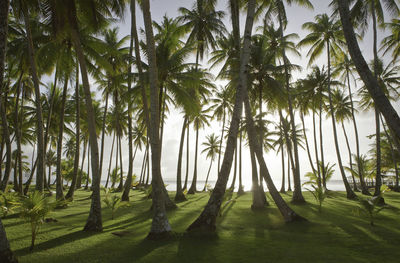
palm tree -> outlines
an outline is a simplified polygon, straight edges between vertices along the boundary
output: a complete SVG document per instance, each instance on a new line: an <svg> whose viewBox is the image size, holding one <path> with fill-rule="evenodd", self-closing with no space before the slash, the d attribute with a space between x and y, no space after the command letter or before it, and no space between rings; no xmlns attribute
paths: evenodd
<svg viewBox="0 0 400 263"><path fill-rule="evenodd" d="M213 134L206 136L206 140L208 141L202 143L203 147L204 145L205 147L202 151L202 153L206 153L206 158L209 159L210 159L210 165L208 170L204 187L202 191L205 191L206 189L209 176L212 166L214 160L217 154L219 154L219 144L220 144L218 136L215 136L214 132Z"/></svg>
<svg viewBox="0 0 400 263"><path fill-rule="evenodd" d="M352 58L359 74L375 103L380 112L383 114L388 125L393 131L397 137L400 137L400 118L396 111L393 107L388 99L380 88L377 80L372 73L367 64L362 54L356 38L356 36L350 19L349 2L348 0L337 0L338 7L341 19L344 34L349 51Z"/></svg>
<svg viewBox="0 0 400 263"><path fill-rule="evenodd" d="M210 125L208 121L209 118L210 120L210 116L206 113L208 113L208 109L204 110L200 108L198 112L194 114L192 121L196 132L195 153L194 168L193 177L191 185L188 191L188 194L193 194L197 191L196 187L197 183L197 168L198 148L198 144L199 130L207 125L208 126Z"/></svg>
<svg viewBox="0 0 400 263"><path fill-rule="evenodd" d="M385 55L390 51L392 51L393 63L396 62L400 54L400 46L399 42L400 36L400 19L395 18L391 20L391 23L387 23L386 22L385 27L390 29L391 33L390 35L382 39L381 47L380 50L384 50L384 55Z"/></svg>
<svg viewBox="0 0 400 263"><path fill-rule="evenodd" d="M329 106L331 117L334 137L336 153L341 174L346 190L348 200L356 198L355 194L348 183L342 163L336 129L336 124L332 100L331 83L331 57L335 55L337 51L343 43L343 37L339 21L335 21L334 18L329 18L328 14L322 14L315 17L315 22L308 22L303 24L303 28L312 31L303 40L299 42L299 46L312 45L308 53L309 58L309 66L313 63L317 57L321 55L324 49L326 48L328 63L327 89L329 102Z"/></svg>
<svg viewBox="0 0 400 263"><path fill-rule="evenodd" d="M45 158L46 162L46 164L48 167L48 175L47 184L50 185L51 177L51 168L57 164L57 157L55 152L50 149L46 154Z"/></svg>
<svg viewBox="0 0 400 263"><path fill-rule="evenodd" d="M163 182L161 176L160 158L161 154L160 153L159 120L159 88L157 68L155 45L150 8L149 0L143 0L142 3L143 15L145 28L149 69L150 95L150 124L148 132L150 136L152 167L152 190L153 210L154 214L151 229L148 238L158 238L162 236L168 235L171 229L166 213L163 188Z"/></svg>

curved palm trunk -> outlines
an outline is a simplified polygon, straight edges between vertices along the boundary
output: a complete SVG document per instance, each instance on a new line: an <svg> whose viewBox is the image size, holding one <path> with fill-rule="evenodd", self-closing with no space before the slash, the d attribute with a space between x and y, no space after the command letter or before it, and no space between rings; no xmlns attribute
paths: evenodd
<svg viewBox="0 0 400 263"><path fill-rule="evenodd" d="M90 171L90 152L88 149L87 156L88 160L87 171L86 183L84 189L84 190L88 190L89 189L89 185ZM88 148L89 149L90 147L90 143L89 141Z"/></svg>
<svg viewBox="0 0 400 263"><path fill-rule="evenodd" d="M207 185L209 176L212 166L213 162L213 158L211 158L210 164L207 174L203 190L202 190L203 192L207 190Z"/></svg>
<svg viewBox="0 0 400 263"><path fill-rule="evenodd" d="M306 149L310 165L314 174L318 173L317 172L314 166L313 161L311 155L310 149L306 132L305 125L304 116L302 112L300 112L300 116L303 128L303 133L306 144ZM319 187L321 186L321 182L319 180L318 185L319 183Z"/></svg>
<svg viewBox="0 0 400 263"><path fill-rule="evenodd" d="M81 165L81 169L80 167L81 173L79 173L77 181L77 187L76 187L77 189L81 188L82 181L82 177L83 167L86 156L86 148L88 145L87 141L84 140L83 145L83 151Z"/></svg>
<svg viewBox="0 0 400 263"><path fill-rule="evenodd" d="M381 141L380 128L379 111L375 106L375 112L376 132L376 180L375 187L374 196L379 196L381 192L380 189L382 184L381 165Z"/></svg>
<svg viewBox="0 0 400 263"><path fill-rule="evenodd" d="M186 136L187 140L186 147L186 172L184 185L183 190L186 190L187 188L188 179L189 173L189 165L190 161L189 156L190 158L189 145L189 138L190 140L189 133L189 127L190 123L188 122L187 132Z"/></svg>
<svg viewBox="0 0 400 263"><path fill-rule="evenodd" d="M222 125L221 138L219 147L218 162L218 173L220 169L220 162L222 151L222 144L223 140L224 136L223 138L224 133L225 121L226 116L225 109L223 109L223 120Z"/></svg>
<svg viewBox="0 0 400 263"><path fill-rule="evenodd" d="M294 151L294 172L293 176L294 180L294 190L292 198L292 202L301 204L305 202L301 189L300 172L300 165L298 151L298 144L296 130L295 118L290 90L289 78L288 61L285 53L285 49L283 47L282 51L282 55L284 63L285 76L286 86L285 84L287 94L288 102L288 107L290 118L290 123L292 127L293 153ZM282 10L278 7L278 15L280 27L280 38L283 43L283 29L284 27L282 19Z"/></svg>
<svg viewBox="0 0 400 263"><path fill-rule="evenodd" d="M118 136L118 142L116 143L119 143L119 153L120 169L120 177L119 184L117 188L117 191L122 191L123 185L123 166L122 151L121 136Z"/></svg>
<svg viewBox="0 0 400 263"><path fill-rule="evenodd" d="M199 129L198 122L196 125L196 135L195 152L194 169L193 177L190 189L188 190L188 194L195 194L197 191L196 187L197 183L197 167L198 149L198 145Z"/></svg>
<svg viewBox="0 0 400 263"><path fill-rule="evenodd" d="M285 164L284 153L283 146L281 143L281 158L282 174L282 181L281 186L280 193L286 193L285 186Z"/></svg>
<svg viewBox="0 0 400 263"><path fill-rule="evenodd" d="M99 171L99 155L97 139L96 128L93 105L91 96L90 87L87 70L85 57L83 52L76 19L76 10L73 10L70 19L73 23L73 27L71 31L71 37L74 48L77 54L81 70L81 74L85 97L86 104L89 134L91 153L92 180L92 198L90 212L85 226L83 231L102 231L101 201L100 198L100 187L101 171Z"/></svg>
<svg viewBox="0 0 400 263"><path fill-rule="evenodd" d="M28 48L29 60L31 73L34 86L35 98L36 113L37 127L37 152L38 164L36 176L36 184L35 188L39 191L43 191L44 181L44 140L43 123L43 119L41 103L40 97L41 97L39 85L39 81L38 77L36 64L35 59L35 54L33 44L31 29L29 21L29 12L23 1L22 8L23 14L25 27L27 36Z"/></svg>
<svg viewBox="0 0 400 263"><path fill-rule="evenodd" d="M389 133L386 128L383 120L381 116L381 120L383 128L387 138L388 138L388 142L390 147L391 152L392 160L394 166L396 178L394 189L395 191L399 191L399 171L395 154L394 148L392 142L393 139Z"/></svg>
<svg viewBox="0 0 400 263"><path fill-rule="evenodd" d="M21 79L23 74L22 70L18 81L16 94L15 111L15 119L14 117L15 125L15 133L17 148L17 152L16 163L18 163L18 181L17 185L14 185L14 187L22 196L23 192L22 173L22 159L21 154L22 156L21 141L21 130L22 126L20 125L19 116L19 101L20 97L19 95L21 92ZM22 104L21 109L21 115L23 111L23 105ZM15 172L15 179L17 175Z"/></svg>
<svg viewBox="0 0 400 263"><path fill-rule="evenodd" d="M339 166L341 175L345 186L347 198L350 199L355 199L356 197L355 193L354 193L349 184L346 177L341 158L340 150L338 142L336 125L335 116L335 112L333 107L331 89L330 85L331 77L330 53L330 50L329 41L327 41L327 45L328 67L328 88L329 108L330 108L333 131L335 146L336 153Z"/></svg>
<svg viewBox="0 0 400 263"><path fill-rule="evenodd" d="M322 100L322 96L321 97L319 108L319 125L320 143L321 162L321 165L322 183L325 190L327 190L326 181L325 161L324 155L323 142L322 121L322 104L323 104ZM322 89L320 87L320 94L322 95Z"/></svg>
<svg viewBox="0 0 400 263"><path fill-rule="evenodd" d="M349 70L347 70L346 74L348 85L349 94L351 106L351 111L353 124L355 136L356 144L357 164L359 177L361 188L362 193L365 194L369 195L368 189L367 189L361 167L360 158L360 148L358 130L357 124L355 116L354 106L350 81Z"/></svg>
<svg viewBox="0 0 400 263"><path fill-rule="evenodd" d="M287 167L287 174L288 186L288 190L286 191L290 192L292 191L291 186L291 178L290 173L291 167L290 162L291 154L288 150L287 152L288 158L287 165L288 169Z"/></svg>
<svg viewBox="0 0 400 263"><path fill-rule="evenodd" d="M102 130L101 144L100 161L99 170L102 171L103 164L104 148L105 134L106 122L106 118L108 110L108 101L109 93L107 90L106 95L105 102L105 106L103 115ZM130 105L130 103L127 104Z"/></svg>
<svg viewBox="0 0 400 263"><path fill-rule="evenodd" d="M344 32L345 37L349 52L360 76L368 90L376 105L379 110L385 118L386 122L390 128L399 139L400 137L400 120L399 116L396 111L391 104L389 100L379 86L377 79L373 75L368 66L362 54L360 49L350 20L349 9L349 4L348 0L338 0L339 10Z"/></svg>
<svg viewBox="0 0 400 263"><path fill-rule="evenodd" d="M163 184L161 176L160 158L161 154L160 155L159 119L158 99L159 89L155 47L149 0L142 0L143 15L145 28L149 65L150 93L150 111L151 115L149 128L151 149L152 167L152 196L154 212L151 229L148 238L153 239L159 238L170 234L171 228L166 213L163 189Z"/></svg>
<svg viewBox="0 0 400 263"><path fill-rule="evenodd" d="M313 133L314 143L314 147L316 162L317 169L318 175L318 179L321 184L322 180L321 175L320 163L319 165L318 148L317 139L316 128L315 111L313 111L313 117L312 115L313 121Z"/></svg>
<svg viewBox="0 0 400 263"><path fill-rule="evenodd" d="M115 171L118 171L118 161L119 145L120 147L119 143L118 136L115 131L114 133L116 137L116 147L115 158L116 156L115 165ZM113 178L112 181L111 189L112 188L113 190L117 179L117 178Z"/></svg>
<svg viewBox="0 0 400 263"><path fill-rule="evenodd" d="M60 119L59 128L57 147L57 151L56 178L56 199L59 200L64 200L63 187L61 171L62 148L64 125L65 105L66 101L68 84L68 76L66 75L64 79L64 84L62 96L61 109L59 119Z"/></svg>
<svg viewBox="0 0 400 263"><path fill-rule="evenodd" d="M185 131L187 123L187 117L185 117L184 120L181 133L181 137L180 141L178 157L177 172L177 188L175 197L175 201L184 201L187 199L186 198L183 193L182 186L181 178L182 162L183 149L184 143Z"/></svg>
<svg viewBox="0 0 400 263"><path fill-rule="evenodd" d="M259 185L260 191L259 189L262 198L265 205L269 205L268 204L264 190L262 176L260 171L259 180L260 181ZM262 87L260 84L259 89L259 117L260 125L262 125L262 112L263 114L262 107ZM262 149L264 154L263 140L264 142L264 134L262 129L261 127L259 137L260 135L260 139L259 139L262 144ZM261 167L259 169L261 172Z"/></svg>
<svg viewBox="0 0 400 263"><path fill-rule="evenodd" d="M110 177L111 167L113 155L114 146L115 142L115 132L114 134L112 144L110 155L110 157L107 176L105 187L106 189L108 186L108 185Z"/></svg>
<svg viewBox="0 0 400 263"><path fill-rule="evenodd" d="M255 155L254 150L251 146L249 150L250 154L252 171L252 198L253 196L252 202L251 209L254 210L262 209L264 206L264 202L263 193L261 192L261 188L258 182L257 162L256 159Z"/></svg>
<svg viewBox="0 0 400 263"><path fill-rule="evenodd" d="M353 168L352 155L351 150L348 138L347 133L345 129L344 123L342 121L342 128L345 138L348 151L349 155L350 170L351 169L353 172ZM354 174L352 172L353 189L354 192L356 192L358 191L356 183Z"/></svg>
<svg viewBox="0 0 400 263"><path fill-rule="evenodd" d="M294 181L295 173L295 161L293 157L293 153L291 141L289 137L287 132L284 132L284 135L287 147L288 155L288 161L290 161L290 166L288 166L288 175L289 187L288 191L291 191L290 182L290 178L289 174L290 172L289 170L291 167L292 171L293 179ZM283 115L281 109L279 112L281 122L283 123L284 120ZM293 199L292 200L293 202Z"/></svg>
<svg viewBox="0 0 400 263"><path fill-rule="evenodd" d="M226 144L226 151L225 151L221 169L220 169L217 181L206 206L199 217L189 226L188 231L198 230L215 231L216 227L215 225L217 216L218 216L228 180L232 164L233 156L237 141L237 136L240 122L243 103L244 90L247 83L246 69L250 56L251 34L254 17L256 1L254 0L249 0L248 4L243 47L241 52L240 61L239 82L236 89L235 102L230 126L228 134L228 138Z"/></svg>
<svg viewBox="0 0 400 263"><path fill-rule="evenodd" d="M240 130L239 133L239 185L237 194L239 195L244 194L244 188L242 182L242 130Z"/></svg>
<svg viewBox="0 0 400 263"><path fill-rule="evenodd" d="M66 199L71 200L73 200L74 193L76 188L78 173L79 164L80 148L80 113L79 92L79 68L77 65L76 72L76 77L75 94L76 116L75 115L76 121L75 142L75 154L74 159L73 176L70 188L69 189L66 196Z"/></svg>
<svg viewBox="0 0 400 263"><path fill-rule="evenodd" d="M237 176L237 157L238 153L237 148L239 147L236 147L234 157L234 173L230 188L230 189L234 190L235 186L235 184Z"/></svg>

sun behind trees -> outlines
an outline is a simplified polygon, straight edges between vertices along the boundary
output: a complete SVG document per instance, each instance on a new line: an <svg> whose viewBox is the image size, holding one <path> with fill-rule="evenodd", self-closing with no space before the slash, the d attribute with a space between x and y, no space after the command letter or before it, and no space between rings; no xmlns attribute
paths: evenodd
<svg viewBox="0 0 400 263"><path fill-rule="evenodd" d="M51 211L53 217L64 215L63 221L70 217L79 223L79 230L57 238L56 244L73 243L96 232L103 237L111 228L115 236L130 235L129 227L145 224L148 239L183 243L194 235L226 231L221 226L235 213L241 213L239 219L256 220L256 232L265 227L259 218L279 227L285 223L302 222L292 227L304 228L304 221L329 220L325 213L332 213L332 220L338 220L343 201L350 207L367 207L372 226L385 201L382 190L394 190L388 196L389 202L399 197L400 121L396 104L400 97L398 26L399 7L396 1L363 1L333 0L330 4L307 0L248 0L194 0L179 7L179 1L167 1L174 6L175 17L157 15L166 2L143 0L28 1L0 0L0 173L1 209L6 212L0 222L0 262L17 262L4 231L10 229L11 246L21 246L15 229L27 226L14 222L16 213L31 219L32 249L40 226L47 229L47 223L62 223L47 217L51 209L36 209L34 204L53 199L64 208ZM302 24L303 38L292 31L297 18L291 16L292 4L301 12L315 12L311 19ZM361 53L360 44L364 37L363 48L370 43L366 38L369 22L373 35L371 40L372 54ZM35 242L39 251L54 247L51 235ZM374 130L370 132L360 111L374 112ZM315 201L302 183L306 181L304 175L311 180ZM81 201L87 209L84 213L74 214ZM140 255L147 256L147 241L143 241ZM330 12L320 14L320 7L330 5ZM26 256L23 247L18 247L16 255ZM177 230L189 234L182 237L173 233ZM373 141L368 151L367 140ZM345 191L345 199L338 189ZM389 218L391 210L383 214ZM238 203L242 211L235 210ZM383 27L390 29L384 34Z"/></svg>

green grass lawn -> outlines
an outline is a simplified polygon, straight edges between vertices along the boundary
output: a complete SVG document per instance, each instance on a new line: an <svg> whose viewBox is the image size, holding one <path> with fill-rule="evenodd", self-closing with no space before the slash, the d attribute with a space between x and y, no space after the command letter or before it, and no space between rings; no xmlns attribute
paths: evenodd
<svg viewBox="0 0 400 263"><path fill-rule="evenodd" d="M390 192L385 195L386 202L390 207L379 214L374 227L370 226L367 218L360 218L351 211L358 206L357 201L348 201L343 192L332 192L330 197L326 199L320 215L315 201L310 193L305 193L308 204L291 207L310 222L285 224L275 205L271 205L262 211L254 212L250 209L252 197L250 193L241 196L227 206L218 221L217 234L212 236L192 236L184 235L185 230L201 211L210 196L206 193L188 196L188 202L178 203L178 209L168 213L171 225L175 233L170 239L162 241L150 241L145 239L151 224L150 200L144 199L143 193L136 191L131 193L131 206L117 211L115 220L111 220L111 212L103 206L103 232L95 234L82 232L89 210L89 191L78 190L74 201L67 208L53 211L50 216L59 222L44 223L37 238L35 249L30 253L30 225L15 215L10 215L3 220L12 247L20 262L66 262L70 263L85 262L222 262L356 262L398 262L400 255L400 193ZM121 237L112 233L123 231L125 235ZM290 200L291 195L284 195L286 200ZM270 204L274 203L269 199Z"/></svg>

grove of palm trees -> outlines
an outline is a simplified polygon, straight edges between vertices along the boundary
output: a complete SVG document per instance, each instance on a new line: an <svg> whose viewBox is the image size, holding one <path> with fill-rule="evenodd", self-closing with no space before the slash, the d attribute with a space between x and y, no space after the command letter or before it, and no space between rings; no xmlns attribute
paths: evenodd
<svg viewBox="0 0 400 263"><path fill-rule="evenodd" d="M399 257L400 201L400 59L400 0L189 0L185 1L139 0L65 0L0 0L0 262L340 262L395 262Z"/></svg>

